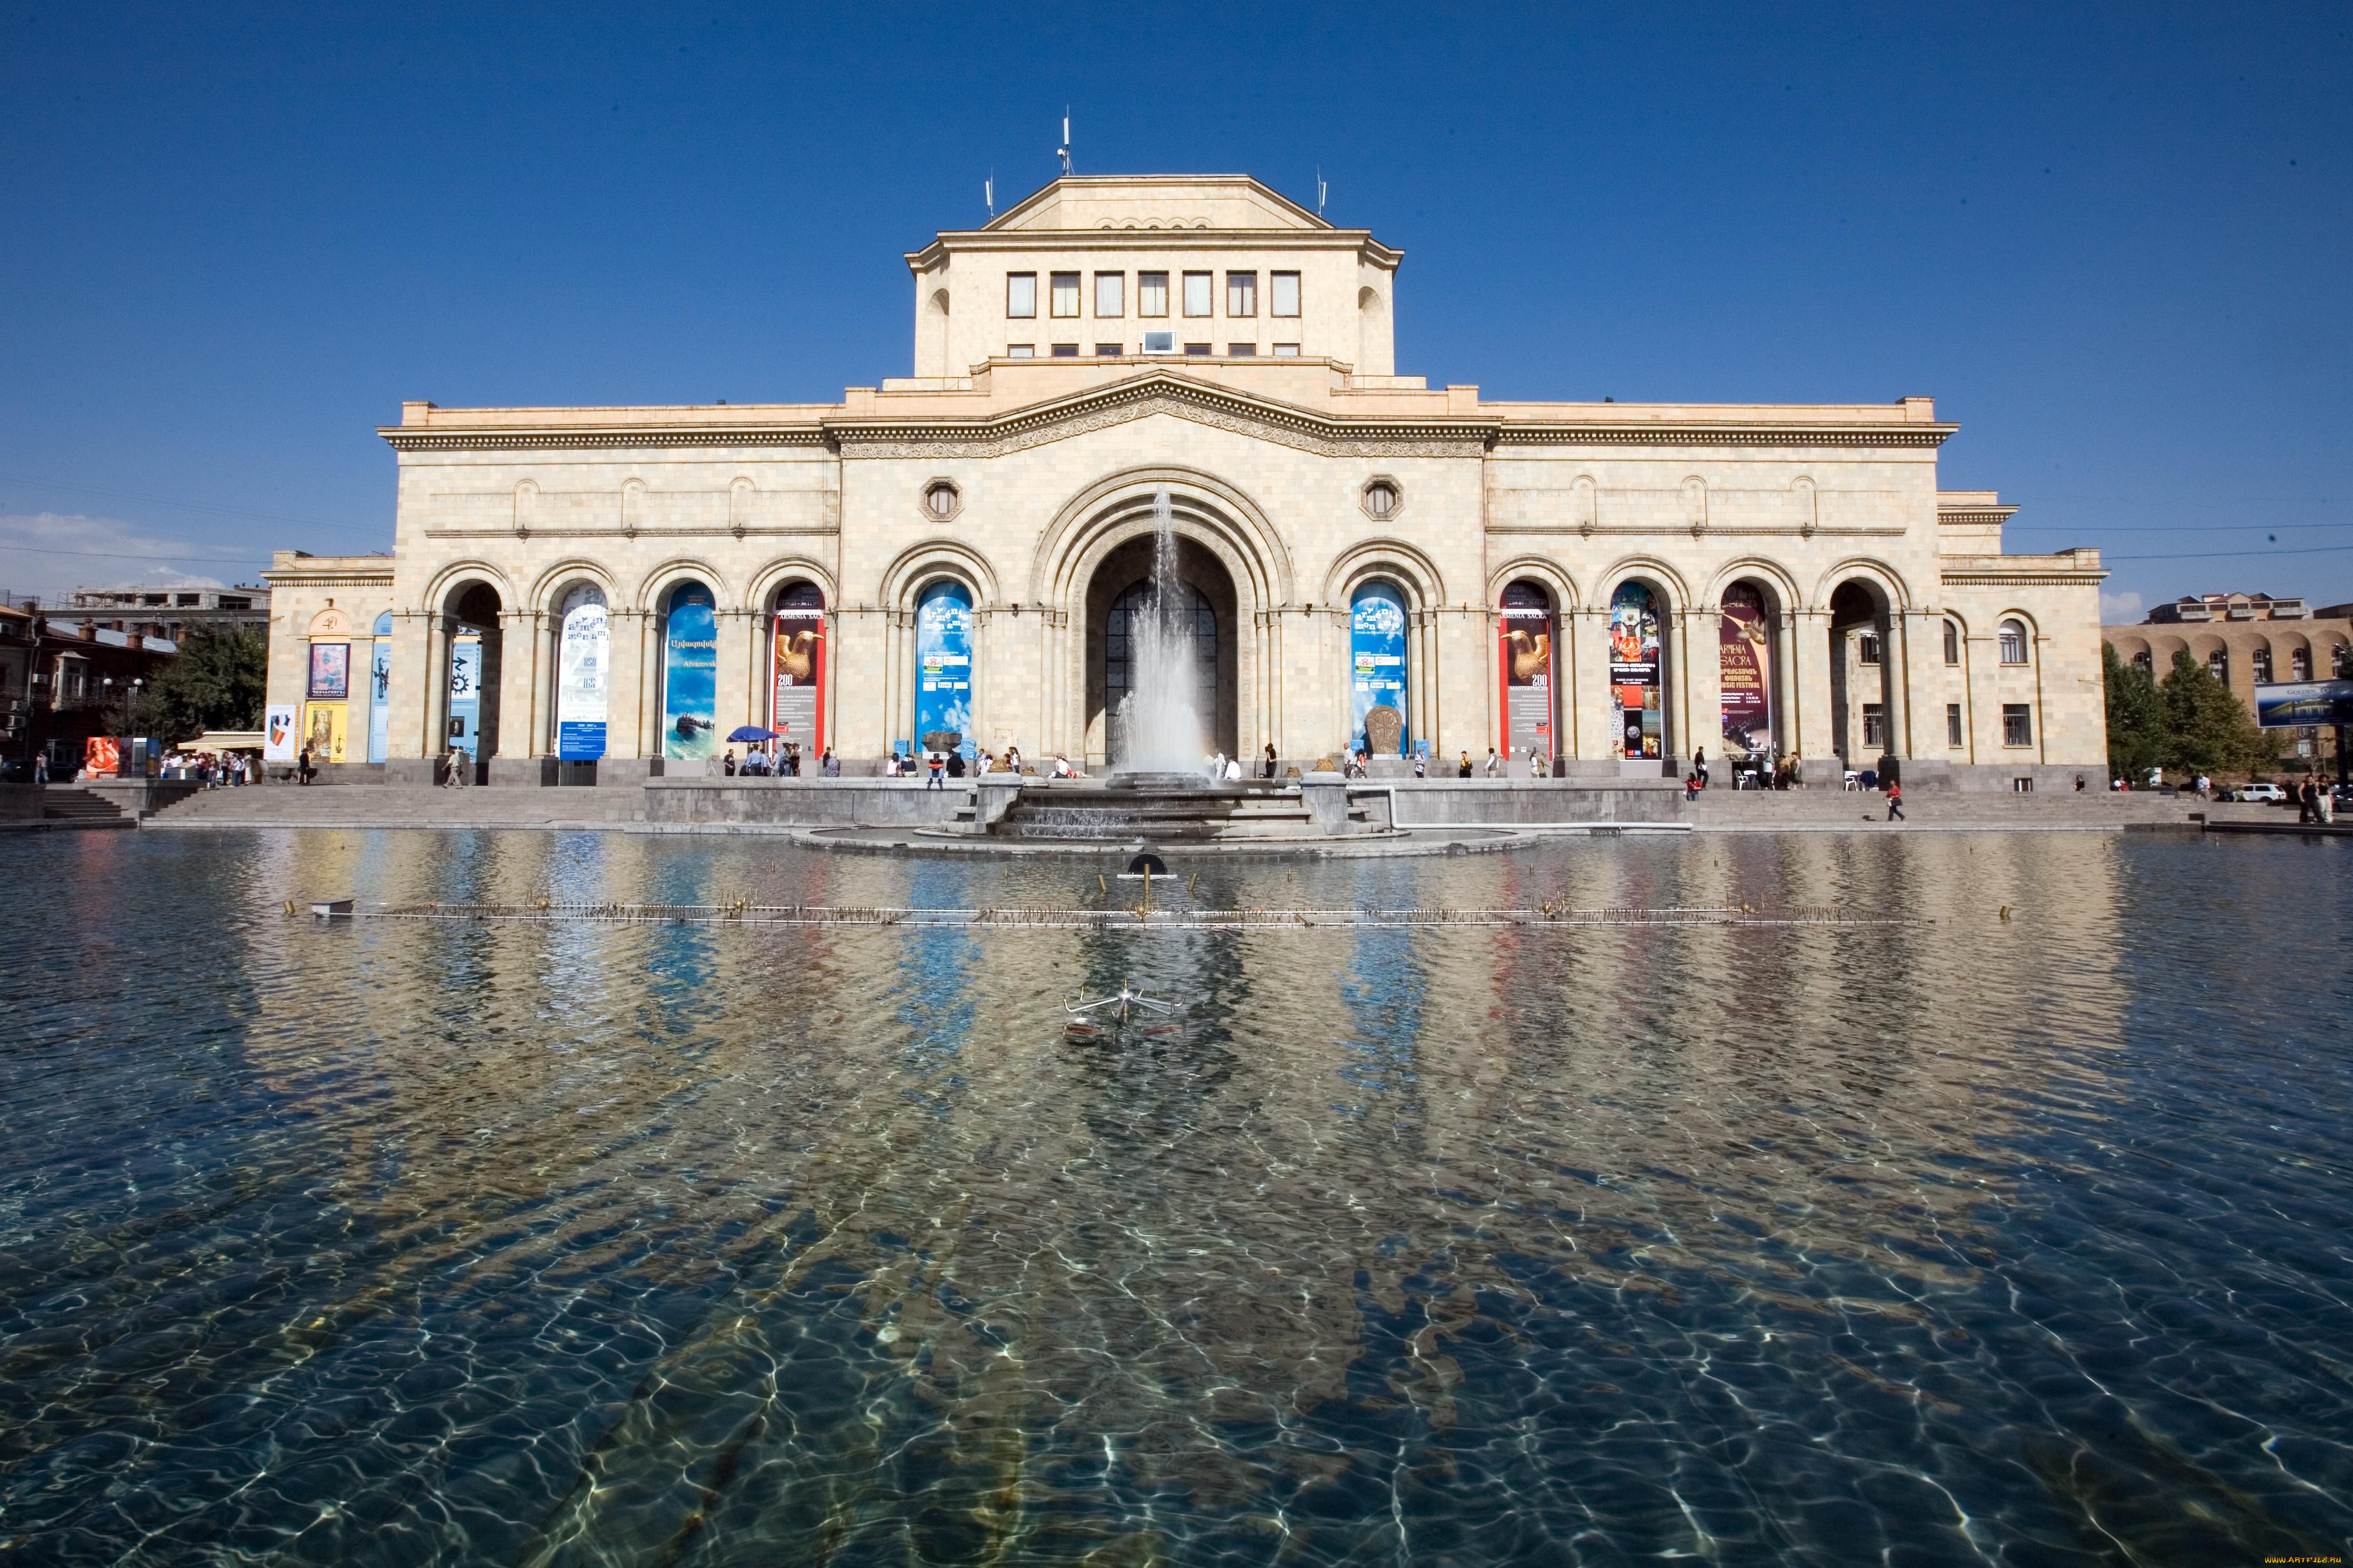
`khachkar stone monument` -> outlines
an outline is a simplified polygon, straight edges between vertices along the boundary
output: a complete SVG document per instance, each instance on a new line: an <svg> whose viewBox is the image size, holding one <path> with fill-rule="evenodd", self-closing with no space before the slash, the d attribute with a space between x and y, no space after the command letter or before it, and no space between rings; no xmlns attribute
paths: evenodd
<svg viewBox="0 0 2353 1568"><path fill-rule="evenodd" d="M1119 766L1129 701L1191 703L1203 752L1293 764L1366 748L1378 775L1426 746L1436 758L1507 751L1514 775L1675 777L1700 748L1718 763L1799 757L1811 776L1891 763L1913 788L2053 786L2104 761L2095 551L2009 554L1996 494L1937 489L1937 450L1955 431L1926 400L1813 405L1483 402L1476 388L1397 374L1392 331L1402 253L1240 175L1060 178L980 228L944 230L909 254L914 371L819 405L457 409L412 401L382 434L398 456L397 533L392 559L280 555L274 570L270 703L293 733L343 737L332 763L373 762L421 783L455 744L496 784L552 783L560 763L605 783L708 769L723 737L746 724L786 731L809 756L831 747L854 774L950 731L960 750ZM1142 626L1183 631L1187 672L1151 678ZM322 667L376 672L341 693L311 679Z"/></svg>

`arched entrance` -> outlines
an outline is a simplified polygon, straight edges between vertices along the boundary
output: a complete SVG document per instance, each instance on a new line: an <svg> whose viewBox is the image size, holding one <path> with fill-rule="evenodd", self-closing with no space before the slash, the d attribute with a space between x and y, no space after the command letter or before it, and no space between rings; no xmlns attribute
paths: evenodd
<svg viewBox="0 0 2353 1568"><path fill-rule="evenodd" d="M1890 700L1893 658L1888 599L1876 585L1865 580L1852 579L1839 584L1831 595L1830 663L1833 751L1847 770L1877 769L1893 749L1894 704Z"/></svg>
<svg viewBox="0 0 2353 1568"><path fill-rule="evenodd" d="M718 753L716 710L717 638L715 595L704 584L690 581L672 587L662 600L661 648L660 757L667 763L706 763Z"/></svg>
<svg viewBox="0 0 2353 1568"><path fill-rule="evenodd" d="M1377 756L1405 756L1411 749L1407 597L1400 586L1377 577L1359 584L1351 596L1348 680L1351 699L1352 747Z"/></svg>
<svg viewBox="0 0 2353 1568"><path fill-rule="evenodd" d="M769 655L766 664L768 692L766 726L778 732L780 748L796 748L806 762L813 764L826 749L825 688L829 625L823 589L815 582L800 580L781 586L771 599L767 624Z"/></svg>
<svg viewBox="0 0 2353 1568"><path fill-rule="evenodd" d="M1664 646L1665 597L1650 584L1638 580L1622 583L1611 595L1609 626L1609 676L1612 705L1614 756L1630 763L1662 763L1673 753L1667 722Z"/></svg>
<svg viewBox="0 0 2353 1568"><path fill-rule="evenodd" d="M451 748L464 752L473 765L473 782L486 781L488 762L497 754L500 736L500 693L502 667L501 600L496 589L488 583L474 580L453 590L444 605L445 630L448 637L446 719L438 753L446 757Z"/></svg>
<svg viewBox="0 0 2353 1568"><path fill-rule="evenodd" d="M1546 764L1562 751L1557 742L1557 625L1553 596L1541 584L1521 578L1507 584L1500 596L1498 626L1503 750L1507 760L1522 765L1532 755Z"/></svg>
<svg viewBox="0 0 2353 1568"><path fill-rule="evenodd" d="M1721 595L1718 651L1721 718L1719 749L1725 761L1734 766L1753 765L1768 773L1781 746L1779 726L1782 716L1778 698L1780 614L1778 596L1769 584L1752 578L1727 584Z"/></svg>
<svg viewBox="0 0 2353 1568"><path fill-rule="evenodd" d="M1133 689L1135 623L1150 596L1155 540L1148 535L1128 541L1107 554L1090 580L1086 601L1087 651L1086 751L1091 763L1118 765L1130 749L1115 721L1121 700ZM1238 755L1240 724L1238 599L1230 574L1212 552L1188 538L1176 540L1184 621L1190 632L1194 710L1202 730L1196 752Z"/></svg>

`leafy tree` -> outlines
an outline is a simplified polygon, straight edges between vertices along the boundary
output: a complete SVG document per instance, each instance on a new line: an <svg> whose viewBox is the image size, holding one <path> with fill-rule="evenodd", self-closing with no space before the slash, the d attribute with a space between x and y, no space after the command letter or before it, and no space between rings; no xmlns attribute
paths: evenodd
<svg viewBox="0 0 2353 1568"><path fill-rule="evenodd" d="M192 628L179 643L179 651L145 687L133 715L136 731L176 745L211 729L254 731L262 726L266 687L267 641L260 628L248 626L200 626Z"/></svg>
<svg viewBox="0 0 2353 1568"><path fill-rule="evenodd" d="M2175 654L2172 668L2159 686L2171 765L2189 771L2211 773L2245 770L2271 758L2272 740L2255 726L2246 709L2221 680L2185 649Z"/></svg>
<svg viewBox="0 0 2353 1568"><path fill-rule="evenodd" d="M2171 757L2165 707L2153 670L2121 659L2113 646L2103 643L2103 657L2109 767L2113 773L2140 785L2151 768L2163 766Z"/></svg>

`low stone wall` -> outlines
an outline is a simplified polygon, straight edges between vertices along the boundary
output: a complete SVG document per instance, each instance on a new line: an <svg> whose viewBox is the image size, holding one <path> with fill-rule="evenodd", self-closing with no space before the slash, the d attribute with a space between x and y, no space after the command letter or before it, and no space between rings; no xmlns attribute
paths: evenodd
<svg viewBox="0 0 2353 1568"><path fill-rule="evenodd" d="M0 822L37 821L44 816L44 787L32 784L0 784Z"/></svg>
<svg viewBox="0 0 2353 1568"><path fill-rule="evenodd" d="M1669 823L1678 820L1680 789L1665 779L1456 780L1357 783L1350 786L1351 803L1372 808L1380 826L1502 826L1596 823Z"/></svg>
<svg viewBox="0 0 2353 1568"><path fill-rule="evenodd" d="M919 780L861 779L651 778L643 786L648 824L740 824L814 826L918 826L953 824L959 811L973 805L973 791L968 780L934 790Z"/></svg>

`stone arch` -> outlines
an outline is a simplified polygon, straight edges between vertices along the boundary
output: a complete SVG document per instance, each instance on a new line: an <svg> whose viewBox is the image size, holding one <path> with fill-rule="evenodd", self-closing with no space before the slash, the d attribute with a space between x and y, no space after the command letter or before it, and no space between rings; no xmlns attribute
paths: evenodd
<svg viewBox="0 0 2353 1568"><path fill-rule="evenodd" d="M421 598L412 606L411 613L427 616L446 613L458 590L472 580L486 583L498 595L502 605L512 605L522 603L504 570L479 558L467 558L445 564L428 579Z"/></svg>
<svg viewBox="0 0 2353 1568"><path fill-rule="evenodd" d="M591 583L606 594L608 606L615 605L617 588L608 569L601 563L586 557L570 556L554 563L542 571L530 588L526 601L529 607L542 613L554 613L562 595L577 582Z"/></svg>
<svg viewBox="0 0 2353 1568"><path fill-rule="evenodd" d="M664 598L681 583L689 580L698 581L712 590L716 599L726 590L726 575L707 560L692 557L674 557L653 567L640 580L633 596L634 606L652 614L660 614ZM737 608L720 598L719 608L723 614Z"/></svg>
<svg viewBox="0 0 2353 1568"><path fill-rule="evenodd" d="M1794 614L1804 600L1794 575L1780 563L1760 555L1737 556L1721 565L1708 580L1704 595L1694 599L1694 608L1704 610L1719 605L1724 589L1744 580L1753 580L1771 590L1783 615Z"/></svg>
<svg viewBox="0 0 2353 1568"><path fill-rule="evenodd" d="M1841 586L1852 580L1866 580L1885 602L1891 614L1906 612L1914 607L1914 599L1903 576L1887 563L1872 557L1850 556L1833 563L1818 576L1811 609L1828 612L1830 596Z"/></svg>
<svg viewBox="0 0 2353 1568"><path fill-rule="evenodd" d="M1252 597L1261 607L1293 603L1295 597L1293 564L1280 534L1257 502L1241 489L1200 469L1162 465L1126 469L1097 480L1067 501L1041 534L1031 569L1030 601L1064 609L1082 588L1092 567L1080 565L1111 531L1130 538L1138 527L1150 530L1155 489L1168 486L1179 531L1216 539L1237 578L1238 591L1247 577Z"/></svg>
<svg viewBox="0 0 2353 1568"><path fill-rule="evenodd" d="M1525 578L1543 585L1555 600L1556 614L1564 614L1581 607L1582 601L1574 579L1555 559L1538 554L1525 554L1510 558L1490 573L1487 582L1485 605L1491 609L1499 602L1503 589L1514 580Z"/></svg>
<svg viewBox="0 0 2353 1568"><path fill-rule="evenodd" d="M1796 730L1791 694L1796 686L1797 607L1802 601L1795 579L1780 563L1760 556L1743 556L1725 563L1708 583L1704 601L1693 605L1703 616L1690 652L1695 660L1714 660L1717 712L1712 720L1704 710L1694 716L1694 743L1714 747L1729 762L1738 766L1743 757L1761 769L1770 763L1772 752L1794 750ZM1731 614L1736 591L1753 592L1761 604L1762 626ZM1761 679L1762 716L1743 696ZM1729 644L1725 638L1725 621L1736 622L1738 634ZM1740 652L1744 640L1751 651Z"/></svg>
<svg viewBox="0 0 2353 1568"><path fill-rule="evenodd" d="M1608 568L1597 581L1595 606L1605 607L1618 588L1629 581L1641 580L1668 594L1676 611L1688 610L1696 603L1681 571L1655 556L1626 556Z"/></svg>
<svg viewBox="0 0 2353 1568"><path fill-rule="evenodd" d="M839 609L838 587L830 572L810 557L799 556L776 557L756 569L748 579L743 597L744 605L764 612L779 591L796 581L806 580L816 584L824 595L828 609Z"/></svg>
<svg viewBox="0 0 2353 1568"><path fill-rule="evenodd" d="M1375 577L1392 579L1409 595L1412 609L1422 612L1443 605L1446 592L1441 572L1424 552L1399 540L1377 538L1359 542L1335 558L1324 577L1318 602L1345 605L1359 584Z"/></svg>
<svg viewBox="0 0 2353 1568"><path fill-rule="evenodd" d="M944 577L955 577L973 592L975 614L999 601L998 581L993 567L985 554L956 540L934 539L918 542L902 552L886 569L881 578L881 603L894 610L912 611L922 588Z"/></svg>

